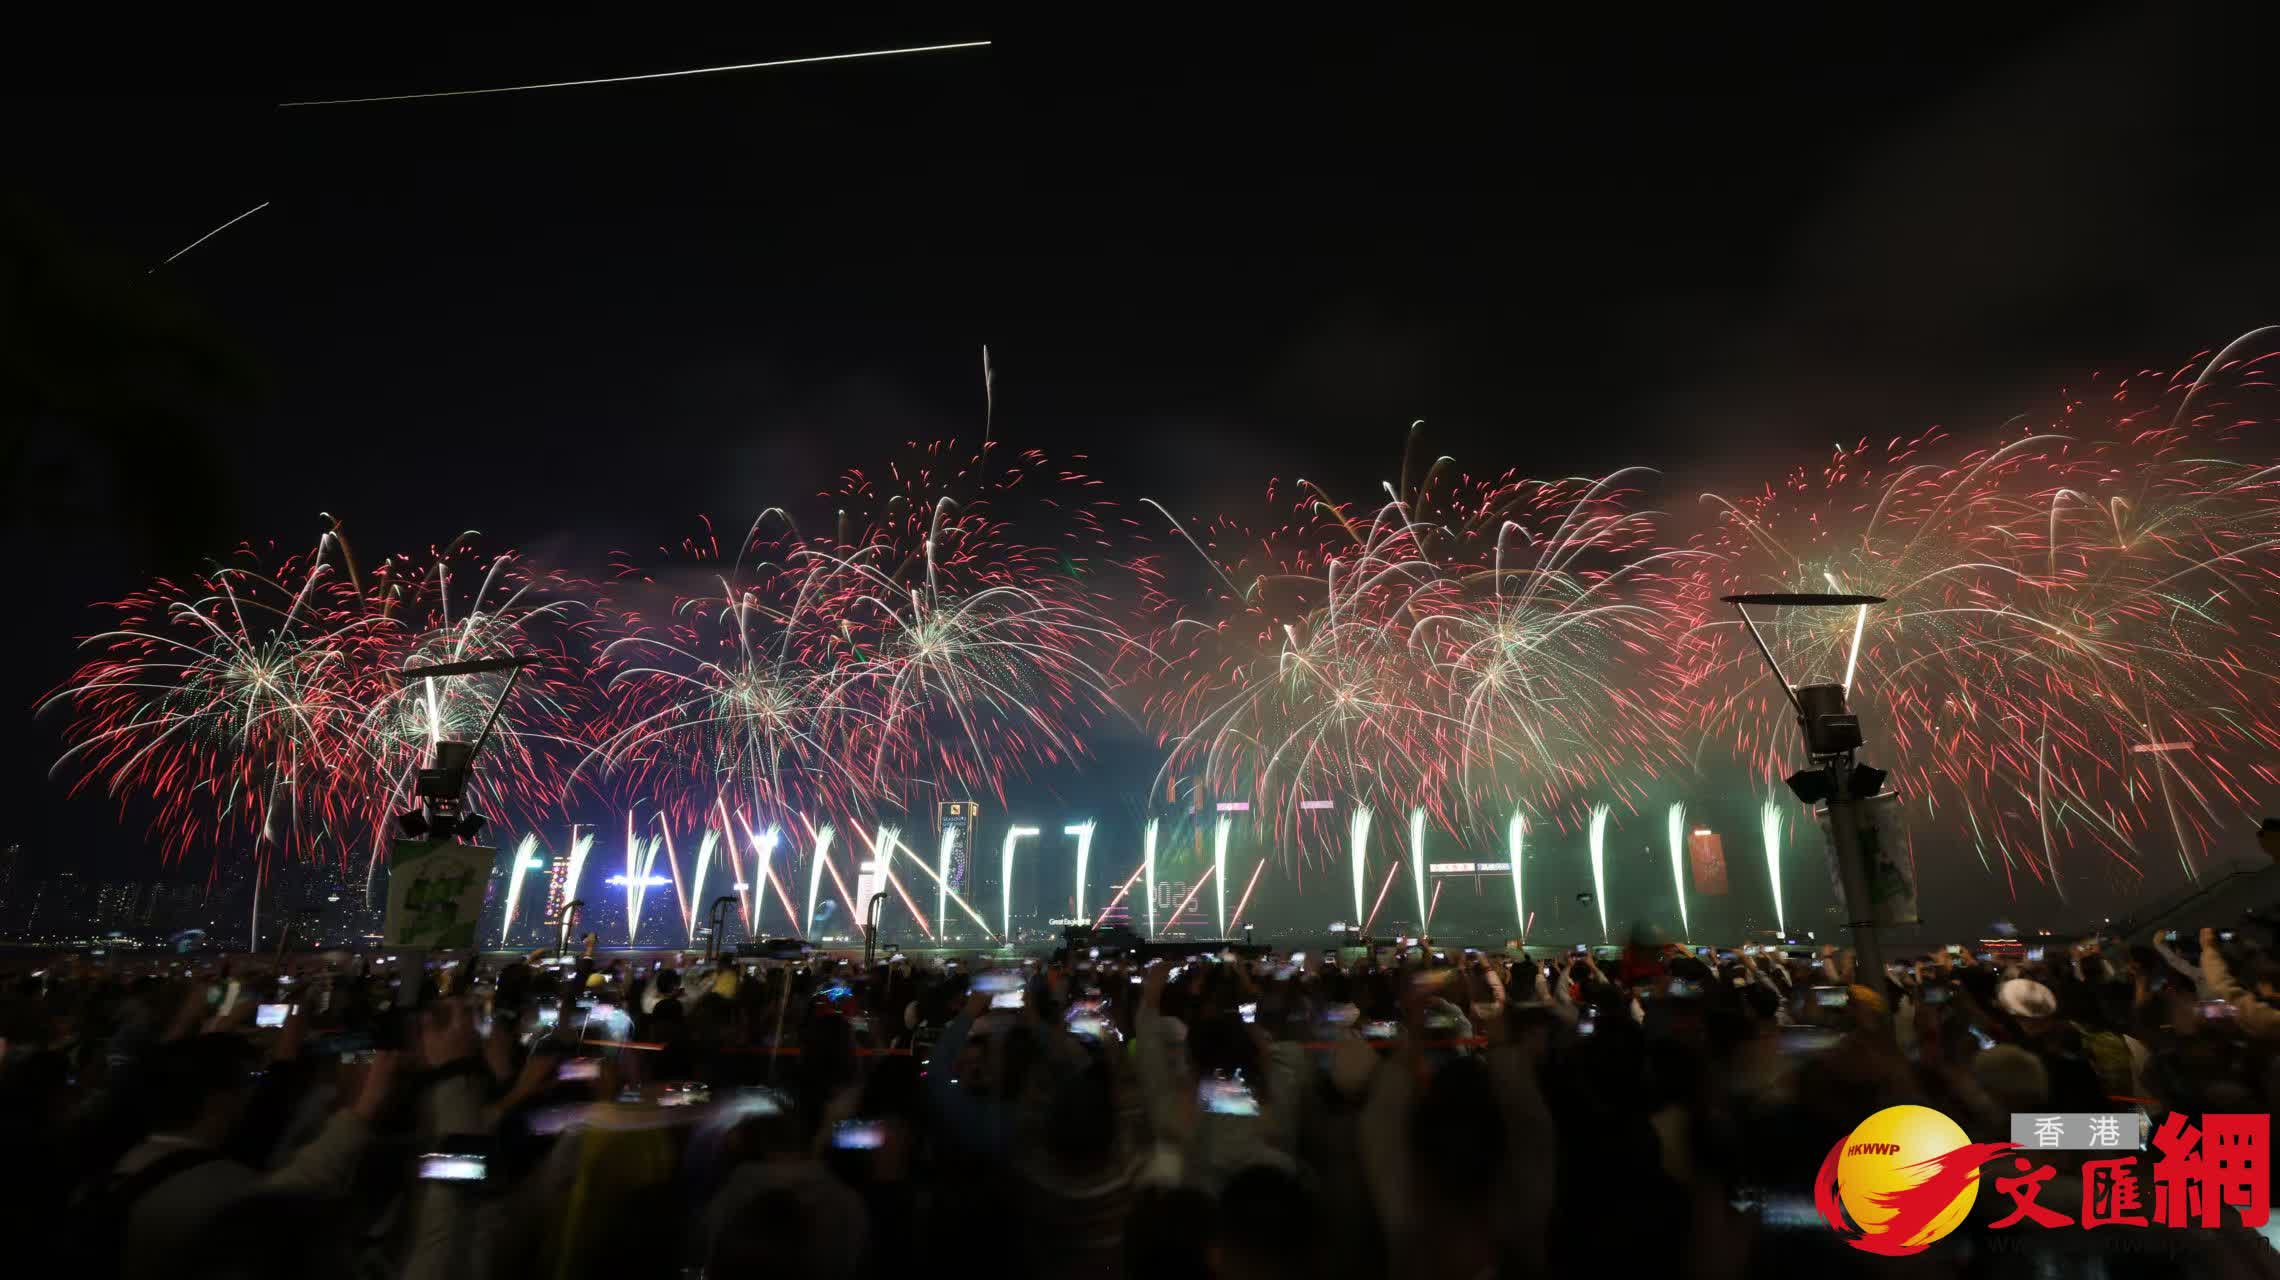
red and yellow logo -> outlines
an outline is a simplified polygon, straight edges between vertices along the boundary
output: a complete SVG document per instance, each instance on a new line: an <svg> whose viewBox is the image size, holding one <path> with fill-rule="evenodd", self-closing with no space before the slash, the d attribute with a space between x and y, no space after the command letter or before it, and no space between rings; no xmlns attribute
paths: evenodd
<svg viewBox="0 0 2280 1280"><path fill-rule="evenodd" d="M1959 1125L1937 1110L1914 1105L1888 1107L1868 1117L1827 1155L1815 1183L1815 1205L1825 1221L1856 1248L1888 1257L1918 1253L1959 1227L1976 1201L1982 1164L2016 1148L2010 1142L1971 1143Z"/></svg>

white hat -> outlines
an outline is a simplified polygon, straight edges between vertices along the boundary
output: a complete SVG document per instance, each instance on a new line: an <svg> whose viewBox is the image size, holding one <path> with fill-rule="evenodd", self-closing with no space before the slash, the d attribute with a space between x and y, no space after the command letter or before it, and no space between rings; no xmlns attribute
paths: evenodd
<svg viewBox="0 0 2280 1280"><path fill-rule="evenodd" d="M1997 990L1997 1002L2000 1008L2015 1017L2030 1018L2048 1018L2057 1014L2057 1001L2050 989L2039 982L2022 978L2004 981Z"/></svg>

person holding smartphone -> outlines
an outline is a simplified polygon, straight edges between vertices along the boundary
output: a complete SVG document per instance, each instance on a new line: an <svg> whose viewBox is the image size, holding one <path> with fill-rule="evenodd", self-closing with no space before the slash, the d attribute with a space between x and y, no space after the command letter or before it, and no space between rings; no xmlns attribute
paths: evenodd
<svg viewBox="0 0 2280 1280"><path fill-rule="evenodd" d="M2259 978L2257 991L2250 991L2235 977L2223 954L2219 930L2205 926L2199 932L2199 977L2209 997L2233 1007L2232 1024L2244 1035L2256 1040L2280 1040L2280 994L2270 978Z"/></svg>
<svg viewBox="0 0 2280 1280"><path fill-rule="evenodd" d="M204 1227L235 1204L261 1194L277 1193L330 1199L345 1195L372 1139L373 1123L392 1095L398 1073L398 1054L379 1054L355 1087L355 1103L338 1113L282 1166L264 1173L225 1153L251 1097L258 1062L248 1043L233 1034L207 1032L156 1049L143 1083L143 1101L152 1117L151 1134L125 1154L94 1193L111 1205L120 1224L120 1275L137 1278L172 1275L179 1257Z"/></svg>

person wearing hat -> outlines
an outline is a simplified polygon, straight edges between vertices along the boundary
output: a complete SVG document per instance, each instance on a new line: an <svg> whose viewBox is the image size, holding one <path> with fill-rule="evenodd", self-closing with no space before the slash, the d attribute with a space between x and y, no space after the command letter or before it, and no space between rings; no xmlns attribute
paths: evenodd
<svg viewBox="0 0 2280 1280"><path fill-rule="evenodd" d="M2019 1020L2030 1036L2046 1028L2049 1020L2057 1015L2057 1000L2051 990L2040 982L2027 978L2015 978L2003 982L1997 989L1997 1004L2004 1012Z"/></svg>
<svg viewBox="0 0 2280 1280"><path fill-rule="evenodd" d="M1996 990L1997 1009L2014 1020L2021 1032L2021 1047L2033 1053L2043 1064L2051 1107L2062 1110L2095 1110L2107 1104L2108 1093L2089 1058L2080 1030L2059 1017L2059 1000L2048 986L2031 978L2012 978L2001 983Z"/></svg>

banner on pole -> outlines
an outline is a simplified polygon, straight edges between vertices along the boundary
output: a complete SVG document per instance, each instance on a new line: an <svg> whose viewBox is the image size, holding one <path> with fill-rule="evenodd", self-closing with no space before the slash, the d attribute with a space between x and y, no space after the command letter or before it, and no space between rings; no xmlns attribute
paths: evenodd
<svg viewBox="0 0 2280 1280"><path fill-rule="evenodd" d="M386 946L451 951L472 948L498 853L493 848L448 841L398 840L392 845L384 936Z"/></svg>
<svg viewBox="0 0 2280 1280"><path fill-rule="evenodd" d="M1859 846L1870 901L1868 918L1880 929L1920 923L1917 886L1908 869L1906 832L1898 796L1889 790L1854 802ZM1826 803L1813 810L1823 835L1837 900L1849 916L1852 905L1846 902Z"/></svg>

